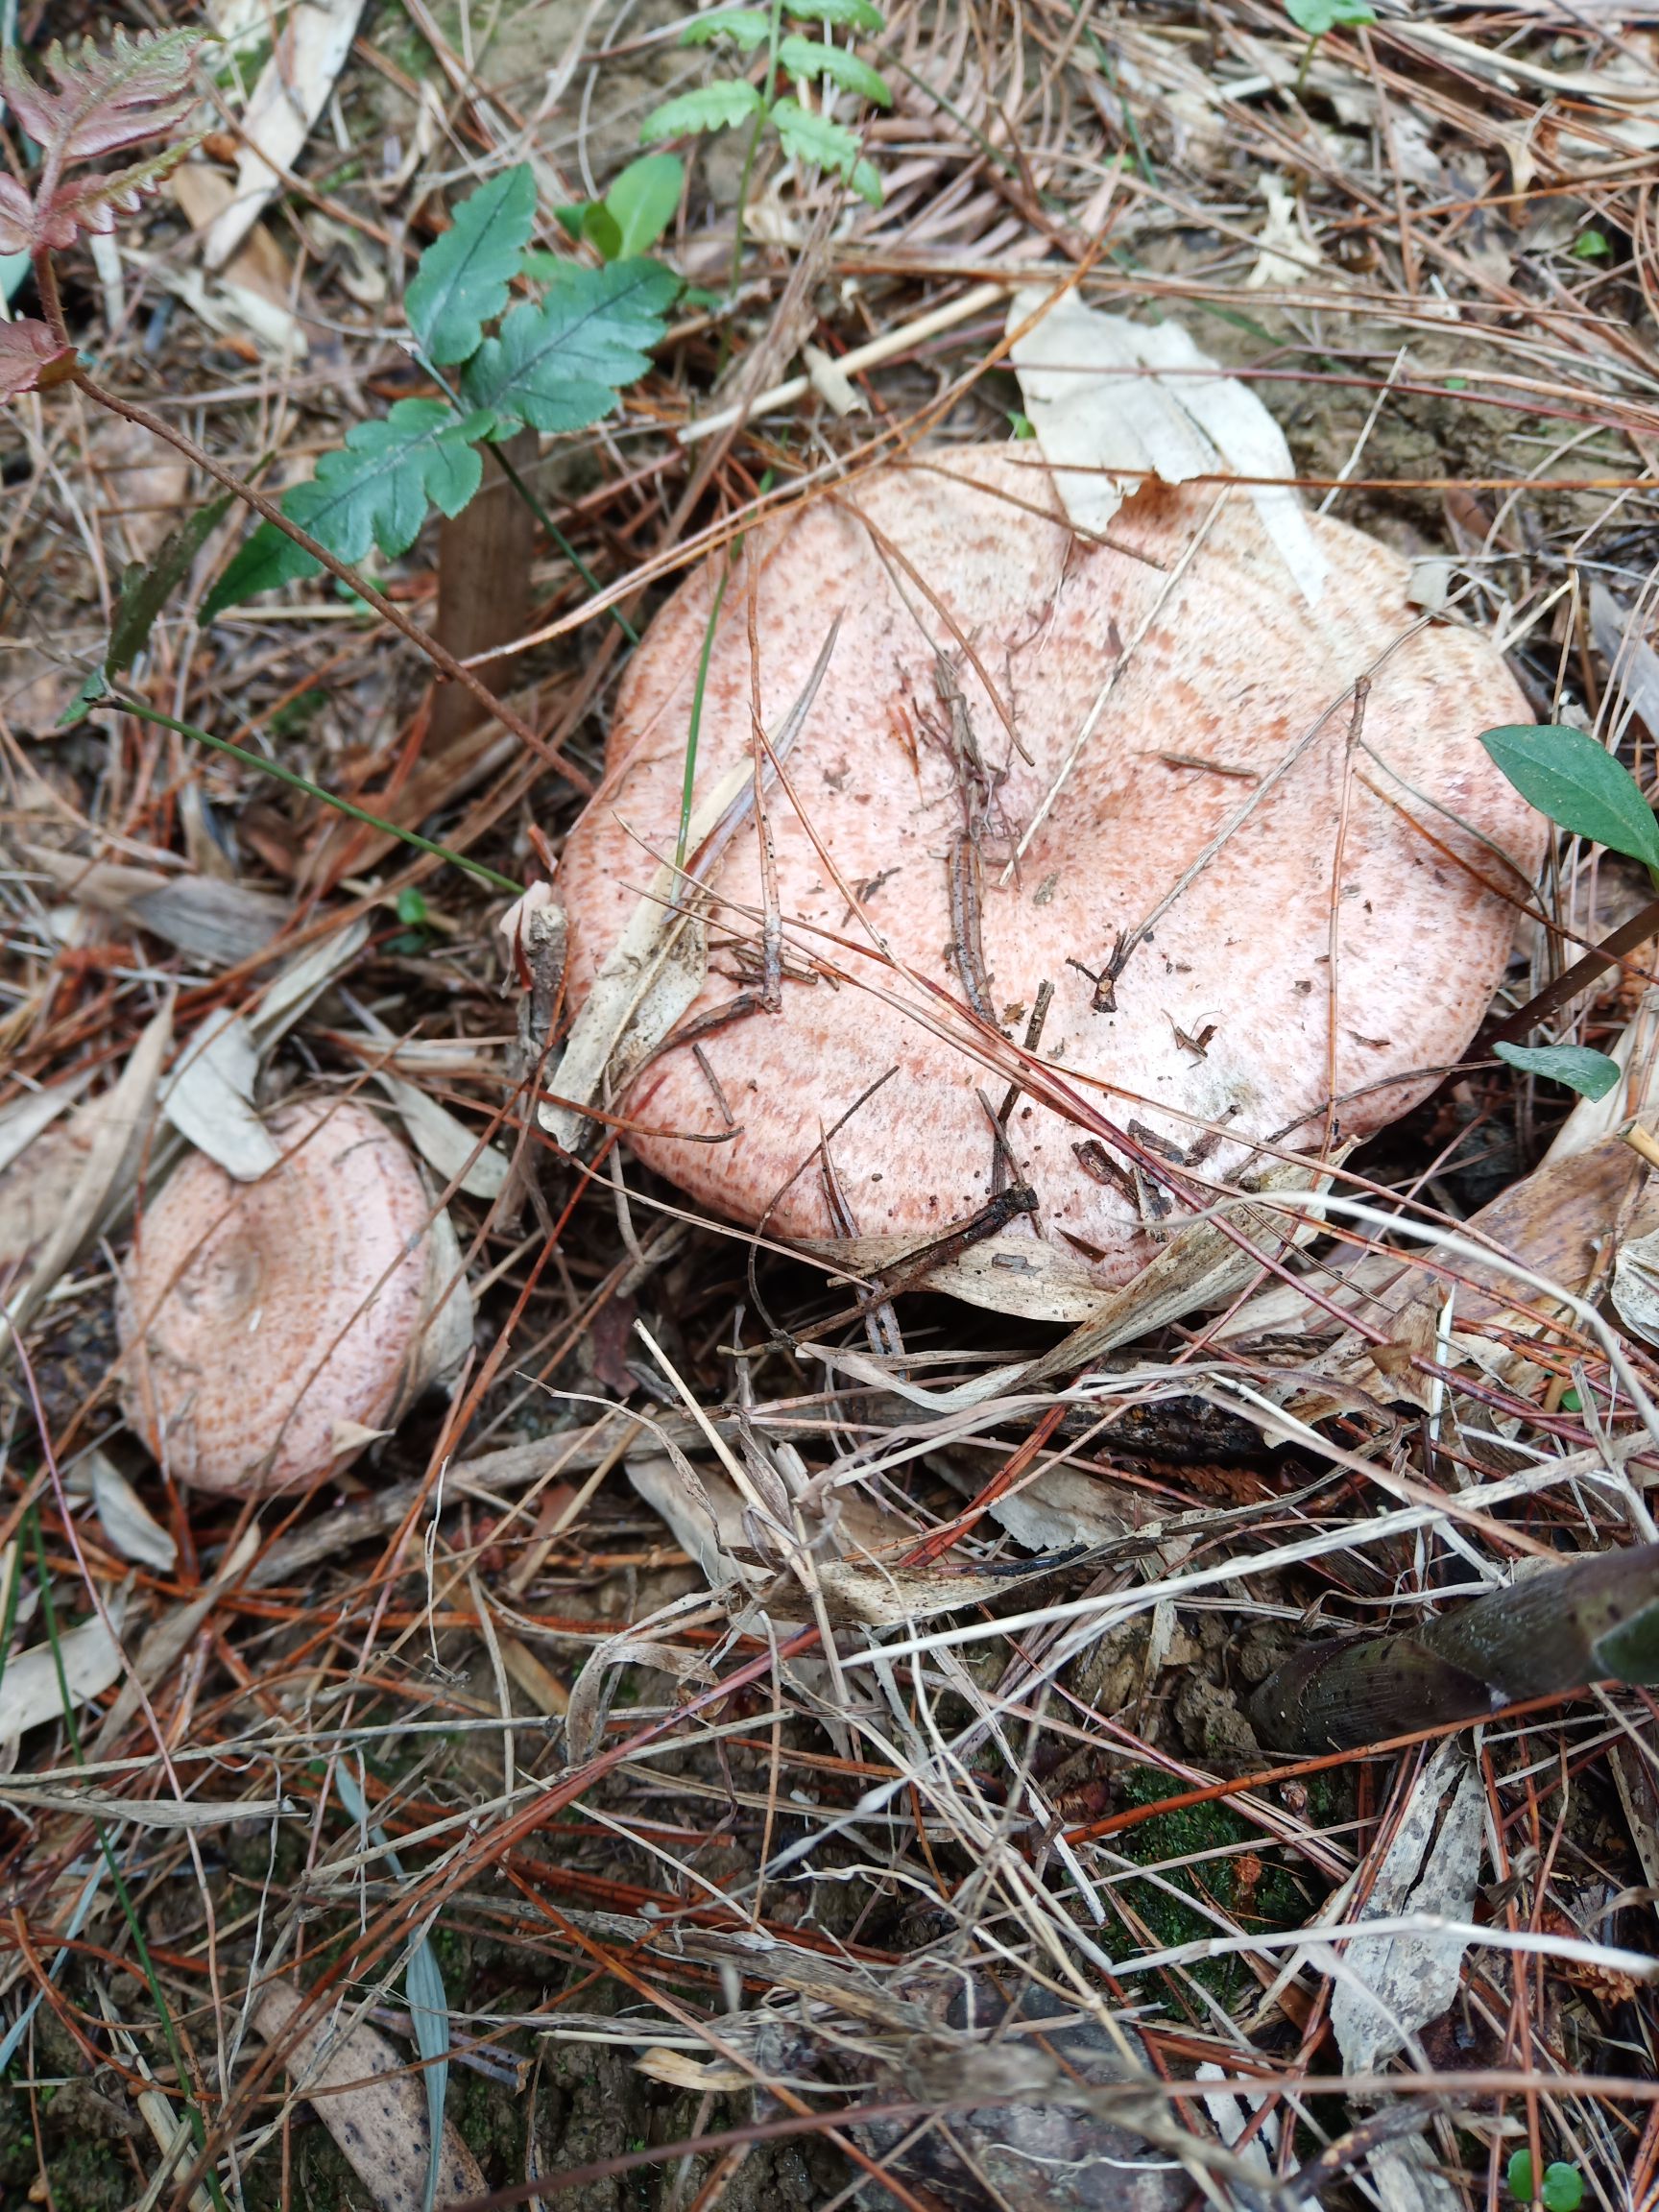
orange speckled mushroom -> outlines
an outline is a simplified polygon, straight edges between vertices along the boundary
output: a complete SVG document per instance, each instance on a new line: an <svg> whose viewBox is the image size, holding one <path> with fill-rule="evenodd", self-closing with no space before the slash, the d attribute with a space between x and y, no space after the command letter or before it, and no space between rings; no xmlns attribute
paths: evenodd
<svg viewBox="0 0 1659 2212"><path fill-rule="evenodd" d="M285 1153L280 1166L255 1183L237 1183L204 1154L192 1153L143 1214L117 1296L125 1413L159 1461L180 1480L210 1491L255 1497L343 1468L377 1429L390 1426L425 1387L453 1371L470 1339L471 1309L452 1228L434 1208L415 1162L386 1127L362 1105L302 1102L273 1115L268 1125Z"/></svg>
<svg viewBox="0 0 1659 2212"><path fill-rule="evenodd" d="M1002 1089L978 1058L915 1019L929 998L872 946L879 930L896 962L962 1008L982 989L995 1021L1015 1037L1045 980L1055 988L1040 1050L1121 1125L1133 1118L1183 1151L1213 1129L1205 1177L1236 1176L1260 1138L1318 1151L1328 1128L1358 1139L1409 1109L1469 1041L1506 965L1517 890L1538 864L1544 827L1478 746L1482 729L1530 716L1494 646L1469 630L1420 623L1398 555L1339 522L1310 523L1331 570L1317 608L1303 603L1242 494L1150 486L1122 508L1106 545L1074 536L1031 448L979 447L888 468L751 541L730 582L709 664L696 771L701 792L751 753L750 589L767 729L782 722L837 615L842 628L823 686L766 809L788 951L781 1014L750 1013L651 1060L623 1100L639 1158L724 1214L805 1238L839 1233L815 1155L821 1137L884 1071L896 1071L833 1137L834 1176L857 1235L928 1235L982 1206L993 1189L994 1148L978 1091ZM697 571L654 621L621 689L604 787L569 838L560 876L578 1003L651 878L650 853L672 854L696 672L719 568ZM1125 1282L1157 1249L1122 1182L1078 1155L1075 1123L1026 1099L1008 1135L1041 1208L1029 1231L1086 1258L1102 1286ZM716 875L710 970L692 1022L754 984L765 892L753 824L735 836ZM962 842L972 819L978 828L981 961L963 961ZM938 655L951 660L984 776L962 771ZM1157 912L1116 983L1116 1009L1098 1010L1091 976ZM1253 794L1255 806L1163 911L1155 912ZM1371 673L1360 744L1350 744L1349 687ZM812 954L830 958L840 986L804 973Z"/></svg>

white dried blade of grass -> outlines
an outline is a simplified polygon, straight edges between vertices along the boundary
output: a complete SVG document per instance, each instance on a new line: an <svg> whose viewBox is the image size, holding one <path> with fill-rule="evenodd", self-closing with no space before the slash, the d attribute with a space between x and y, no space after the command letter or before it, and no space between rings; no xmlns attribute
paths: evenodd
<svg viewBox="0 0 1659 2212"><path fill-rule="evenodd" d="M292 173L313 127L325 109L356 34L365 0L298 0L277 32L275 49L259 75L241 119L235 197L206 233L202 257L212 272L224 268L282 185L282 172Z"/></svg>
<svg viewBox="0 0 1659 2212"><path fill-rule="evenodd" d="M83 1788L60 1786L48 1779L13 1776L0 1777L0 1802L35 1810L56 1812L79 1817L130 1823L154 1832L213 1829L242 1822L302 1817L302 1809L287 1798L251 1798L223 1801L189 1799L143 1799Z"/></svg>
<svg viewBox="0 0 1659 2212"><path fill-rule="evenodd" d="M72 1709L103 1694L120 1677L125 1664L118 1637L125 1610L125 1594L117 1594L101 1613L58 1635L55 1647L49 1641L8 1658L0 1684L0 1755L29 1729L65 1715L65 1698Z"/></svg>
<svg viewBox="0 0 1659 2212"><path fill-rule="evenodd" d="M1231 472L1251 480L1247 493L1295 589L1311 608L1320 602L1328 568L1292 483L1297 471L1283 433L1255 395L1222 372L1176 322L1145 326L1086 307L1073 292L1054 297L1033 287L1017 294L1009 310L1010 352L1043 455L1053 466L1056 488L1076 529L1101 537L1121 505L1149 476L1171 485Z"/></svg>
<svg viewBox="0 0 1659 2212"><path fill-rule="evenodd" d="M1374 1881L1361 1920L1421 1913L1466 1925L1473 1920L1485 1835L1486 1801L1482 1777L1460 1742L1454 1738L1440 1744L1418 1777ZM1346 2073L1367 2074L1406 2046L1418 2030L1449 2009L1456 1996L1468 1936L1452 1932L1444 1936L1399 1936L1353 1941L1340 1956L1321 1961L1335 1978L1330 2016Z"/></svg>
<svg viewBox="0 0 1659 2212"><path fill-rule="evenodd" d="M433 2137L426 2091L389 2040L361 2020L337 2036L325 2022L289 2031L305 1999L291 1983L271 1983L257 1996L250 2016L253 2027L267 2041L281 2041L289 2073L383 2212L430 2212L432 2176L438 2202L463 2200L485 2195L486 2183L473 2155L448 2122Z"/></svg>

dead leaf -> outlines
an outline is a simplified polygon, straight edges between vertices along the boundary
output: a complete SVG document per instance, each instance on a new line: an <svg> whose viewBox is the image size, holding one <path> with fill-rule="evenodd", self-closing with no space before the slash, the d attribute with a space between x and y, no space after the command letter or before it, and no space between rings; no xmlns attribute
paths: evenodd
<svg viewBox="0 0 1659 2212"><path fill-rule="evenodd" d="M1011 332L1040 313L1041 319L1012 345L1011 355L1044 457L1053 465L1055 486L1075 527L1097 538L1148 476L1172 486L1212 474L1280 480L1252 484L1247 493L1266 533L1309 605L1319 603L1328 567L1292 483L1297 471L1282 431L1255 395L1221 371L1173 320L1147 326L1088 307L1070 292L1044 309L1047 295L1032 287L1016 295L1008 316Z"/></svg>
<svg viewBox="0 0 1659 2212"><path fill-rule="evenodd" d="M293 1984L273 1981L261 1990L251 2010L251 2023L267 2041L281 2041L285 2064L299 2093L304 2096L383 2212L422 2212L431 2140L422 2078L382 2034L363 2021L344 2026L337 2016L287 2032L304 1999ZM435 2199L439 2205L483 2196L487 2187L480 2168L452 2126L445 2122Z"/></svg>
<svg viewBox="0 0 1659 2212"><path fill-rule="evenodd" d="M49 1641L9 1658L0 1684L0 1745L15 1743L28 1729L63 1716L66 1691L70 1707L82 1705L108 1689L119 1677L125 1664L118 1638L123 1607L116 1601L108 1605L108 1623L99 1614L58 1635L56 1651Z"/></svg>
<svg viewBox="0 0 1659 2212"><path fill-rule="evenodd" d="M1485 1791L1480 1773L1456 1739L1442 1743L1419 1777L1372 1888L1363 1917L1382 1918L1411 1912L1433 1914L1468 1926L1473 1918L1485 1837ZM1331 2003L1332 2026L1347 2074L1368 2074L1405 2046L1416 2031L1447 2010L1456 1996L1467 1937L1459 1935L1397 1935L1348 1941Z"/></svg>
<svg viewBox="0 0 1659 2212"><path fill-rule="evenodd" d="M243 139L233 200L210 225L204 247L204 261L209 271L222 271L282 185L282 172L291 172L326 103L356 34L364 0L300 0L283 20L271 56L260 74L241 120Z"/></svg>

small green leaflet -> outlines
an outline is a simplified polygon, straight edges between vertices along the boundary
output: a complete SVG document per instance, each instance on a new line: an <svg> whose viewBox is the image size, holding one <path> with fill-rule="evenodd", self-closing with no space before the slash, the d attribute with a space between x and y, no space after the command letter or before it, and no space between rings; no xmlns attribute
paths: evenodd
<svg viewBox="0 0 1659 2212"><path fill-rule="evenodd" d="M885 80L859 57L845 49L821 43L794 34L780 41L779 62L789 75L810 79L827 78L837 85L884 108L892 105L892 93Z"/></svg>
<svg viewBox="0 0 1659 2212"><path fill-rule="evenodd" d="M560 207L555 214L569 237L591 245L607 262L637 257L657 242L676 217L683 189L685 173L683 161L671 155L642 156L619 173L601 201ZM540 263L552 261L551 256L525 256L524 274L549 274ZM554 264L558 274L565 274L570 264Z"/></svg>
<svg viewBox="0 0 1659 2212"><path fill-rule="evenodd" d="M468 403L495 417L499 435L523 423L546 433L583 428L610 411L619 388L645 373L649 350L661 337L662 317L680 287L674 273L650 260L632 260L596 269L574 268L540 306L522 304L508 314L498 337L488 339L464 373L463 391Z"/></svg>
<svg viewBox="0 0 1659 2212"><path fill-rule="evenodd" d="M455 207L450 228L421 253L417 274L408 288L405 304L408 321L429 360L439 365L465 362L479 347L483 325L502 312L534 222L537 193L533 170L524 162L497 173Z"/></svg>
<svg viewBox="0 0 1659 2212"><path fill-rule="evenodd" d="M1570 1046L1524 1047L1501 1041L1492 1047L1498 1058L1523 1071L1557 1081L1594 1101L1601 1098L1616 1087L1623 1072L1618 1063L1606 1055L1588 1047Z"/></svg>
<svg viewBox="0 0 1659 2212"><path fill-rule="evenodd" d="M1567 725L1505 726L1483 733L1479 740L1503 774L1534 807L1567 830L1659 870L1659 825L1631 774L1589 733Z"/></svg>
<svg viewBox="0 0 1659 2212"><path fill-rule="evenodd" d="M874 166L860 155L858 141L850 130L801 108L794 100L785 98L775 103L771 115L785 152L801 162L840 173L860 196L873 205L881 204L882 187Z"/></svg>
<svg viewBox="0 0 1659 2212"><path fill-rule="evenodd" d="M1532 2160L1529 2150L1522 2147L1512 2154L1506 2167L1506 2178L1511 2194L1523 2203L1531 2204L1535 2195L1549 2212L1578 2212L1584 2199L1584 2182L1578 2168L1564 2161L1553 2161L1546 2167L1541 2188L1534 2192Z"/></svg>
<svg viewBox="0 0 1659 2212"><path fill-rule="evenodd" d="M1377 20L1374 11L1364 0L1286 0L1286 14L1297 27L1311 37L1318 38L1336 27L1372 24Z"/></svg>
<svg viewBox="0 0 1659 2212"><path fill-rule="evenodd" d="M191 516L168 535L150 565L132 564L124 573L112 621L109 642L103 666L110 677L126 672L146 645L156 620L190 568L200 549L230 505L230 493L224 493Z"/></svg>
<svg viewBox="0 0 1659 2212"><path fill-rule="evenodd" d="M641 127L641 140L648 143L662 139L732 128L761 110L762 103L758 90L745 81L709 84L666 101L649 115Z"/></svg>
<svg viewBox="0 0 1659 2212"><path fill-rule="evenodd" d="M728 36L746 51L753 51L768 41L770 35L770 16L766 11L754 8L718 11L693 18L681 29L678 42L682 45L707 44L721 36Z"/></svg>
<svg viewBox="0 0 1659 2212"><path fill-rule="evenodd" d="M349 433L345 447L322 454L313 480L290 488L280 502L284 514L344 561L356 564L375 545L389 558L406 551L424 521L429 502L446 516L456 516L478 491L482 460L471 442L488 434L494 425L487 413L463 416L443 400L407 399L397 402L383 421L360 422ZM275 586L316 572L316 560L266 521L239 551L204 606L205 618Z"/></svg>
<svg viewBox="0 0 1659 2212"><path fill-rule="evenodd" d="M792 19L812 21L846 30L878 33L885 29L885 19L879 11L867 0L788 0L784 11Z"/></svg>

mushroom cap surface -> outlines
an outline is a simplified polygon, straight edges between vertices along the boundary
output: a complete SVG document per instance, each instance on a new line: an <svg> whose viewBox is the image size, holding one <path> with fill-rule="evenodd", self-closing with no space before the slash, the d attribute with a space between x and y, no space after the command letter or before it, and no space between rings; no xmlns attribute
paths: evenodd
<svg viewBox="0 0 1659 2212"><path fill-rule="evenodd" d="M464 1284L430 1310L455 1274L456 1243L409 1153L373 1114L356 1103L294 1102L267 1120L285 1156L279 1166L256 1182L238 1183L204 1153L190 1154L142 1217L117 1296L125 1412L156 1458L180 1480L205 1490L253 1497L340 1469L423 1387L453 1351L453 1322L471 1317Z"/></svg>
<svg viewBox="0 0 1659 2212"><path fill-rule="evenodd" d="M1316 609L1300 599L1242 494L1150 485L1123 507L1105 544L1072 534L1039 458L987 445L880 469L750 541L730 579L709 659L696 759L699 794L752 753L751 597L763 724L777 733L838 616L839 637L804 730L765 800L786 952L781 1013L752 1012L658 1052L621 1100L640 1160L724 1215L802 1238L935 1235L987 1202L996 1154L980 1092L999 1103L1006 1078L988 1070L963 974L965 838L976 808L980 965L967 974L1007 1037L1019 1039L1042 983L1054 986L1038 1055L1108 1116L1186 1152L1212 1131L1201 1178L1232 1180L1262 1139L1309 1152L1372 1132L1420 1100L1470 1040L1506 966L1519 894L1539 863L1545 828L1476 742L1485 727L1532 718L1496 649L1470 630L1420 622L1400 556L1340 522L1311 520L1332 572ZM623 682L602 789L572 832L559 871L578 1005L675 838L696 674L721 567L717 559L692 575L654 621ZM1025 1097L1009 1118L1008 1141L1040 1207L1028 1230L1081 1257L1102 1286L1126 1282L1158 1247L1128 1187L1074 1149L1090 1133L1061 1112ZM739 828L714 876L709 974L685 1027L755 986L766 893L754 821ZM1180 884L1116 982L1116 1010L1096 1011L1092 977ZM939 655L950 660L984 776L962 770ZM1349 686L1369 672L1361 733L1351 739ZM1206 850L1254 794L1255 807L1200 867ZM827 1129L838 1202L815 1158ZM1030 829L1072 751L1076 757L1040 826Z"/></svg>

